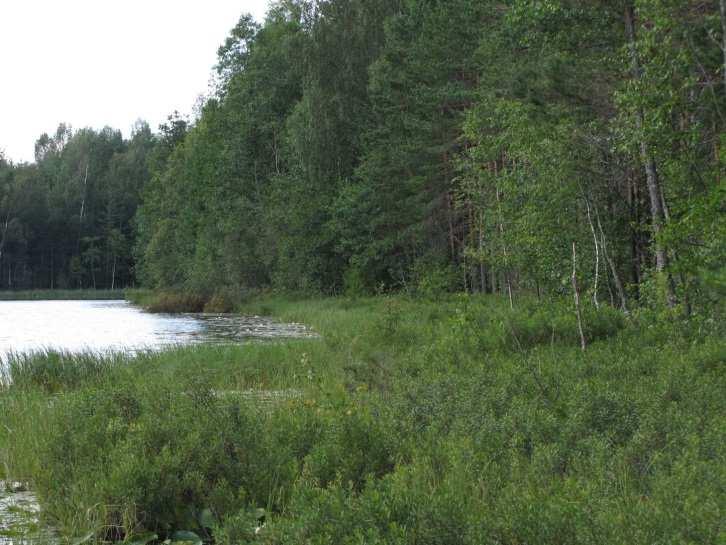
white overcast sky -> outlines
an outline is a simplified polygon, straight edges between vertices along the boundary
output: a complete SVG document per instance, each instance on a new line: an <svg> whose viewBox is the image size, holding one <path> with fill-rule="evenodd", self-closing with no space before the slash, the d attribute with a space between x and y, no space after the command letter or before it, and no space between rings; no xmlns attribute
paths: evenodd
<svg viewBox="0 0 726 545"><path fill-rule="evenodd" d="M53 133L60 122L66 122L75 128L113 126L128 135L136 119L148 120L153 130L174 110L190 114L198 96L207 92L217 50L243 13L250 12L259 21L263 20L269 0L0 0L0 147L8 158L16 162L33 160L34 141L44 132Z"/></svg>

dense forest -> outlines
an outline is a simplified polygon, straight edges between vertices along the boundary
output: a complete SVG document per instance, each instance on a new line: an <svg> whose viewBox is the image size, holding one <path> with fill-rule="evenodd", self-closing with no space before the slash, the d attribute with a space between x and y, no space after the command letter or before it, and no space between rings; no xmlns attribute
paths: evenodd
<svg viewBox="0 0 726 545"><path fill-rule="evenodd" d="M35 142L35 164L12 165L0 157L0 289L43 288L80 288L123 287L132 284L134 264L132 253L135 233L134 220L143 187L149 179L149 166L157 139L146 124L138 123L129 141L124 140L120 131L106 128L99 132L89 129L74 131L63 123L52 137L44 134Z"/></svg>
<svg viewBox="0 0 726 545"><path fill-rule="evenodd" d="M501 292L514 302L520 293L556 293L570 290L572 278L593 302L628 308L640 299L688 308L711 301L724 286L726 141L726 10L725 0L577 0L284 0L273 3L263 25L244 15L219 49L214 89L193 121L175 115L155 133L141 122L127 141L113 129L73 131L65 126L37 141L35 163L14 165L0 158L0 288L149 286L207 293L226 288L271 288L330 293L361 293L392 289Z"/></svg>

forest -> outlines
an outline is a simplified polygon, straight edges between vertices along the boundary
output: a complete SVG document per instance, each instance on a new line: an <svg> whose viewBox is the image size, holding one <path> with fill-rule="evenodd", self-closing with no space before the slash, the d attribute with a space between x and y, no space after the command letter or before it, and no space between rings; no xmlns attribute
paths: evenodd
<svg viewBox="0 0 726 545"><path fill-rule="evenodd" d="M174 111L158 129L139 120L131 132L61 126L36 140L35 162L13 163L0 155L0 300L13 299L0 319L19 323L17 309L35 307L42 318L59 308L39 299L92 299L91 307L121 321L103 298L144 318L234 320L240 336L202 342L151 347L16 350L12 334L6 364L0 363L0 542L61 544L326 545L668 545L725 543L726 467L726 306L726 0L277 0L262 23L244 14L220 42L210 90L190 117ZM295 325L304 336L254 337L254 330ZM24 513L6 502L16 493L32 493L38 504ZM91 339L105 333L78 321L70 329ZM52 343L47 320L30 335Z"/></svg>
<svg viewBox="0 0 726 545"><path fill-rule="evenodd" d="M138 285L207 294L223 289L274 289L332 294L431 290L505 293L512 300L522 293L557 294L569 290L573 264L582 289L592 300L627 309L643 300L690 307L713 300L723 287L726 82L726 18L723 1L649 0L598 1L462 0L284 0L273 4L263 25L243 15L218 51L214 87L193 120L174 114L156 133L140 121L128 140L111 128L73 130L65 125L37 140L35 163L14 165L0 159L0 288L105 288Z"/></svg>

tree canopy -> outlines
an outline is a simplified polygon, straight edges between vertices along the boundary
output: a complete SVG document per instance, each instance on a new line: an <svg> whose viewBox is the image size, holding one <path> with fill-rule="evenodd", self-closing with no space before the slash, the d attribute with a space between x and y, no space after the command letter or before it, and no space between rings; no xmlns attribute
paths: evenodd
<svg viewBox="0 0 726 545"><path fill-rule="evenodd" d="M14 165L0 159L0 287L120 286L140 282L150 287L208 291L227 288L272 288L333 293L402 289L501 292L515 300L518 292L558 293L569 289L573 243L577 249L576 272L591 301L626 308L641 300L689 306L715 299L723 289L726 84L724 17L717 2L638 0L572 2L568 0L287 0L275 2L262 25L243 15L219 49L215 89L193 122L174 116L155 134L141 124L127 141L114 129L74 131L64 125L37 140L35 164Z"/></svg>

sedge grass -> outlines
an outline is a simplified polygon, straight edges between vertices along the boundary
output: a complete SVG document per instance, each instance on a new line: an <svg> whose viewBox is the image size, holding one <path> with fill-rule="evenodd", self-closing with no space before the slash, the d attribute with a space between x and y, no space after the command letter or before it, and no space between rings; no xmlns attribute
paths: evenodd
<svg viewBox="0 0 726 545"><path fill-rule="evenodd" d="M718 323L639 313L627 318L612 310L585 309L585 328L591 342L587 352L580 351L575 319L566 303L524 301L512 312L504 300L486 297L457 297L425 302L400 297L305 300L269 296L239 303L238 311L306 323L320 333L322 338L227 346L195 346L134 355L43 354L17 359L0 400L6 424L0 431L0 457L10 473L32 481L47 513L66 536L90 532L100 539L128 539L151 531L163 537L187 529L223 545L256 540L260 509L265 509L266 525L261 538L268 543L553 543L716 543L722 534L726 427L724 345Z"/></svg>

